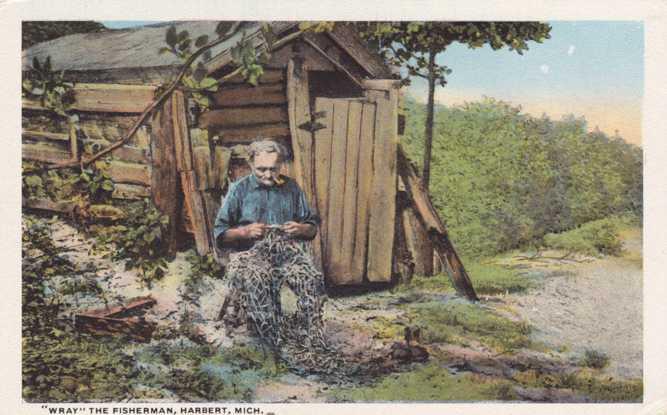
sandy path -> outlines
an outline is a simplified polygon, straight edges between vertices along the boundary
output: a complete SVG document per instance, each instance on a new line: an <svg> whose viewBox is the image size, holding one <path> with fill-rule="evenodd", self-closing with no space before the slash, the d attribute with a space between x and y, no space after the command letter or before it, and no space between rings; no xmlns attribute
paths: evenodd
<svg viewBox="0 0 667 415"><path fill-rule="evenodd" d="M559 272L546 271L544 285L523 295L510 296L509 302L515 307L521 316L529 321L536 329L535 338L553 347L566 347L567 354L580 357L587 348L603 352L609 356L610 362L606 370L610 375L626 378L638 378L642 376L642 280L641 255L641 235L636 231L625 235L624 254L620 257L608 257L588 263L563 266Z"/></svg>

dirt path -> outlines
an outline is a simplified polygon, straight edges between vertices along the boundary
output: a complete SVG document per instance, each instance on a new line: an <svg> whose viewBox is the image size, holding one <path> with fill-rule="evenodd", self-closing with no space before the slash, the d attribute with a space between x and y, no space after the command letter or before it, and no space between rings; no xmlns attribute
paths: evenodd
<svg viewBox="0 0 667 415"><path fill-rule="evenodd" d="M624 234L624 254L619 257L608 257L585 263L552 266L540 269L538 265L534 270L542 273L544 280L540 287L522 295L511 295L505 300L511 305L535 328L535 339L555 348L562 348L571 358L579 358L587 349L605 353L610 359L606 372L613 376L623 378L642 378L642 290L641 235L637 228Z"/></svg>

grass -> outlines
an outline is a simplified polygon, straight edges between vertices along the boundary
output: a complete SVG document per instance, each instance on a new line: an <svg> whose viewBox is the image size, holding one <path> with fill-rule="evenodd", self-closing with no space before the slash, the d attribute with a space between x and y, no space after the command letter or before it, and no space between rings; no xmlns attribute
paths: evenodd
<svg viewBox="0 0 667 415"><path fill-rule="evenodd" d="M483 263L478 260L468 259L464 261L466 270L470 278L474 288L478 295L493 295L509 293L521 292L526 290L532 286L532 280L524 275L519 273L515 270L499 265L493 264ZM407 292L412 291L433 292L446 294L455 292L452 284L447 275L443 273L433 276L428 277L422 276L415 276L409 284L398 286L395 292Z"/></svg>
<svg viewBox="0 0 667 415"><path fill-rule="evenodd" d="M533 370L518 372L513 379L517 382L525 386L543 388L568 389L573 390L588 397L596 402L641 402L643 395L643 384L641 379L631 380L615 380L610 377L601 377L590 369L586 369L570 373L539 373Z"/></svg>
<svg viewBox="0 0 667 415"><path fill-rule="evenodd" d="M551 233L544 236L544 245L549 248L570 252L594 256L603 255L608 255L619 256L622 252L622 231L626 231L630 227L635 226L639 222L636 218L629 216L613 216L602 219L593 221L586 223L575 229L560 233Z"/></svg>
<svg viewBox="0 0 667 415"><path fill-rule="evenodd" d="M427 402L450 401L476 401L509 400L516 399L509 382L504 380L491 380L471 374L453 375L437 364L427 364L412 371L390 375L383 378L373 385L353 388L340 388L332 390L330 397L336 401L371 402L394 401Z"/></svg>

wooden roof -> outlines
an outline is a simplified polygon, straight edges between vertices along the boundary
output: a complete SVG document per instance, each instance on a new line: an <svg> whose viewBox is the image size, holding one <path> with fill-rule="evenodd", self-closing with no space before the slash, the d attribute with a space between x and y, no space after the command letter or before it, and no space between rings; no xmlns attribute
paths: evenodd
<svg viewBox="0 0 667 415"><path fill-rule="evenodd" d="M182 63L177 57L170 53L158 54L159 48L166 46L165 38L166 29L171 25L175 25L178 32L187 29L192 39L205 34L212 39L217 37L215 30L218 21L182 21L178 22L168 22L131 29L113 30L96 33L74 34L37 44L22 52L22 70L29 70L35 56L42 61L50 55L53 69L80 72L119 71L172 69ZM340 47L344 50L368 73L370 78L391 78L391 71L377 54L372 53L355 33L352 27L346 24L339 24L328 36ZM245 22L238 34L212 49L211 59L204 64L212 70L220 68L231 61L230 49L240 40L244 32L247 37L255 39L255 46L261 45L260 22ZM296 29L298 22L270 22L271 27L278 38L282 37Z"/></svg>

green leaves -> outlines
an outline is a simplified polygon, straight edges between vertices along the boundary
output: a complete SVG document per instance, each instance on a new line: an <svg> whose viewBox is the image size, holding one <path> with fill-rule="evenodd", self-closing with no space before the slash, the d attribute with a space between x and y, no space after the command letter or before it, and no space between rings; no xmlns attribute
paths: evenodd
<svg viewBox="0 0 667 415"><path fill-rule="evenodd" d="M65 116L68 109L74 102L74 97L73 84L64 81L64 71L57 72L52 70L51 59L48 55L42 64L36 56L33 60L32 70L28 72L27 76L22 82L22 95L28 98L39 100L42 106L59 114Z"/></svg>

